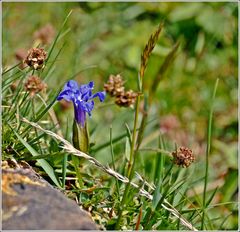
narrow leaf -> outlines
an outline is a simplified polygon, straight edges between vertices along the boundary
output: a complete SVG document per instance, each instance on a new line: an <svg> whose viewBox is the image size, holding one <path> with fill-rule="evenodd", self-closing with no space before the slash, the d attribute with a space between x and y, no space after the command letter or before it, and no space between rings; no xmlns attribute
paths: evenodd
<svg viewBox="0 0 240 232"><path fill-rule="evenodd" d="M143 139L143 137L147 121L148 117L148 97L146 94L144 97L144 110L142 118L140 127L137 139L137 151L140 146Z"/></svg>
<svg viewBox="0 0 240 232"><path fill-rule="evenodd" d="M209 157L211 145L212 133L212 129L213 111L213 107L216 93L218 85L219 79L217 79L215 83L214 89L213 91L212 100L211 102L209 115L208 120L207 137L207 141L206 158L205 174L204 183L203 200L203 208L201 226L201 230L205 229L204 228L205 209L206 207L206 195L208 179L209 158Z"/></svg>
<svg viewBox="0 0 240 232"><path fill-rule="evenodd" d="M60 188L61 188L61 186L55 174L54 170L47 161L43 159L39 159L38 161L40 165L50 178L54 183L55 184ZM13 131L19 140L28 150L33 156L38 156L39 158L40 154L37 151L26 142L14 129Z"/></svg>
<svg viewBox="0 0 240 232"><path fill-rule="evenodd" d="M178 41L173 47L172 49L166 57L163 63L160 67L158 74L155 78L153 82L151 88L151 92L150 90L149 94L151 97L155 92L157 88L160 81L166 72L167 70L174 60L179 46L180 44Z"/></svg>
<svg viewBox="0 0 240 232"><path fill-rule="evenodd" d="M211 195L206 203L206 207L210 204L216 193L218 189L218 188L217 186Z"/></svg>

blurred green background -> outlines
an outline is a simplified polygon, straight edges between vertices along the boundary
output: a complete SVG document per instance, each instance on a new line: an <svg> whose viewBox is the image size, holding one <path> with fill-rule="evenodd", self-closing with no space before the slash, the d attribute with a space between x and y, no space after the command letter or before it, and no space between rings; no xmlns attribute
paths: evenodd
<svg viewBox="0 0 240 232"><path fill-rule="evenodd" d="M17 62L14 55L17 49L29 49L33 44L33 35L36 30L50 22L57 32L64 19L71 9L73 11L66 26L66 34L57 45L60 49L65 44L63 49L55 65L56 67L48 82L50 89L57 86L79 71L85 69L75 78L80 82L86 82L93 79L96 84L96 90L100 90L110 75L120 73L126 81L126 87L137 91L137 77L140 64L141 53L150 35L156 28L159 23L164 22L164 29L150 59L145 76L147 83L153 80L163 60L176 42L180 40L180 48L176 60L159 85L152 113L161 116L172 114L178 118L189 135L200 142L204 141L206 137L207 116L209 108L209 104L215 80L220 79L216 102L214 124L214 138L227 143L228 151L231 147L231 144L237 141L237 41L237 18L238 12L236 3L111 3L3 3L3 66L11 66ZM119 118L128 118L127 110L116 107L109 107L104 109L105 114L103 122L114 123L114 112L118 112ZM231 153L231 160L232 166L236 164L236 153ZM223 158L228 160L229 155L223 154ZM129 120L132 121L132 114Z"/></svg>
<svg viewBox="0 0 240 232"><path fill-rule="evenodd" d="M203 175L205 150L206 146L206 132L209 107L215 81L219 77L219 85L215 102L214 115L212 150L210 160L210 175L213 185L218 181L225 181L219 197L227 201L224 197L231 187L232 195L236 201L237 181L236 173L237 167L237 150L238 124L237 117L238 55L238 8L237 3L199 3L129 3L125 2L119 3L110 2L106 3L95 2L91 3L4 3L3 4L3 67L9 67L17 63L15 56L17 49L30 49L34 41L33 36L34 32L48 23L52 24L57 32L71 9L72 13L67 23L64 36L60 40L56 46L60 49L64 45L63 49L54 66L55 68L47 82L49 91L60 87L68 78L82 70L76 77L79 83L85 83L92 79L95 83L95 91L103 90L103 83L107 81L110 74L121 74L125 80L127 88L137 90L137 79L141 55L150 35L157 27L159 23L164 22L164 29L148 63L145 78L148 85L158 73L161 64L168 53L176 42L181 42L177 57L159 85L150 114L150 119L154 118L156 123L150 124L145 133L146 138L145 143L153 146L157 144L154 133L163 127L167 128L172 126L174 119L176 123L174 129L165 132L169 149L174 148L174 143L191 147L196 155L196 173ZM109 126L113 124L113 137L125 132L124 125L126 121L131 127L133 120L133 110L120 108L111 103L111 99L107 98L105 105L98 108L90 121L90 128L94 132L90 140L98 145L109 139ZM72 109L64 112L57 104L56 109L63 125L71 125L72 115ZM106 163L111 161L108 147L97 154L97 158ZM119 143L116 149L118 154L122 154L124 150L124 141ZM232 180L230 186L226 184L226 180ZM152 159L147 158L146 163L148 167L147 162Z"/></svg>

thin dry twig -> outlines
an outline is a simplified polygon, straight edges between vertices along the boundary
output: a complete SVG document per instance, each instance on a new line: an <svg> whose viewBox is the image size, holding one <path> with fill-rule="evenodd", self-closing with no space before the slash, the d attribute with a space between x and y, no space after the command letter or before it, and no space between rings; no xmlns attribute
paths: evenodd
<svg viewBox="0 0 240 232"><path fill-rule="evenodd" d="M42 127L37 124L33 122L28 121L26 118L22 117L22 121L29 124L34 127L42 131L60 141L65 145L61 146L69 153L84 158L106 173L116 178L125 184L129 182L129 179L113 170L109 167L101 164L99 161L85 153L82 152L73 147L72 144L60 136L53 132L42 128ZM195 231L199 231L189 222L165 199L164 198L164 203L161 204L163 208L170 212L173 215L179 219L182 224L183 225L191 230ZM140 189L138 188L140 188L136 183L130 182L131 185L139 190L139 194L151 200L153 199L153 196L148 192L142 188ZM138 179L142 180L146 183L146 181L141 178ZM149 184L147 184L149 187L154 188ZM140 177L139 173L137 176Z"/></svg>

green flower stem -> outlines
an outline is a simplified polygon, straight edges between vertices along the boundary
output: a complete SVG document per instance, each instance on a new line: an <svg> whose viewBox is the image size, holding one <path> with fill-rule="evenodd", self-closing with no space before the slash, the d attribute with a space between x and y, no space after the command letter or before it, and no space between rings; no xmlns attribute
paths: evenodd
<svg viewBox="0 0 240 232"><path fill-rule="evenodd" d="M71 155L71 158L73 163L77 178L80 189L81 187L82 189L84 184L83 183L82 176L80 172L80 162L79 157L75 156L76 155Z"/></svg>
<svg viewBox="0 0 240 232"><path fill-rule="evenodd" d="M209 156L211 147L212 131L213 112L214 102L218 85L219 79L217 79L215 83L214 89L213 91L212 100L210 106L210 110L208 119L207 138L206 158L205 174L204 183L203 200L202 211L201 230L207 229L205 228L204 227L204 223L206 207L206 199L207 187L209 171L208 172L209 166Z"/></svg>
<svg viewBox="0 0 240 232"><path fill-rule="evenodd" d="M31 100L31 104L32 108L33 118L35 119L36 114L35 109L34 99L32 96ZM42 156L43 153L41 147L39 143L37 143L37 145ZM38 138L38 133L36 128L34 128L36 138L37 136Z"/></svg>
<svg viewBox="0 0 240 232"><path fill-rule="evenodd" d="M67 166L68 154L64 154L63 156L62 167L62 187L65 191L66 178Z"/></svg>
<svg viewBox="0 0 240 232"><path fill-rule="evenodd" d="M132 137L131 147L130 154L130 158L128 167L128 171L127 176L129 180L124 191L123 197L120 205L118 218L116 224L115 229L118 230L120 229L120 223L122 218L122 214L125 207L126 202L130 187L130 183L133 177L134 172L135 156L136 152L135 147L136 134L137 130L137 125L139 113L139 110L140 96L137 97L136 106L134 122L134 125Z"/></svg>
<svg viewBox="0 0 240 232"><path fill-rule="evenodd" d="M116 171L116 169L114 161L115 160L114 155L113 147L112 138L112 125L110 128L110 141L111 155L112 160L113 170ZM119 198L119 195L120 193L118 180L116 178L116 186L118 198Z"/></svg>
<svg viewBox="0 0 240 232"><path fill-rule="evenodd" d="M133 161L133 165L131 166L130 175L128 178L129 178L129 182L128 182L124 191L123 197L119 208L119 212L117 221L115 226L115 230L119 230L120 228L120 224L122 217L123 210L124 210L127 198L130 187L130 183L133 177L134 171L135 158Z"/></svg>
<svg viewBox="0 0 240 232"><path fill-rule="evenodd" d="M132 137L132 141L131 145L130 156L128 168L127 178L128 177L129 179L131 171L133 164L134 156L135 152L134 147L135 149L135 143L137 130L137 126L139 111L140 96L137 97L136 106L135 117L134 121L134 125Z"/></svg>
<svg viewBox="0 0 240 232"><path fill-rule="evenodd" d="M73 137L72 139L74 147L79 150L83 152L88 153L89 147L89 136L87 122L86 120L84 127L80 126L74 119L73 126ZM76 173L76 174L80 188L84 187L83 186L83 183L82 176L80 172L80 164L83 160L83 159L73 155L71 155L72 160Z"/></svg>

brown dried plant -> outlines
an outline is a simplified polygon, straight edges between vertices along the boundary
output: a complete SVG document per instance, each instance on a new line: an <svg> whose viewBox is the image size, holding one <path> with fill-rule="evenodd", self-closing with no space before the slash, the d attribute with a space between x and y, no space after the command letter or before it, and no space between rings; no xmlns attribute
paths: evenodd
<svg viewBox="0 0 240 232"><path fill-rule="evenodd" d="M143 78L144 74L147 64L149 58L151 53L155 46L159 37L159 35L163 27L163 23L161 23L158 27L156 31L153 33L151 35L148 41L148 42L145 47L141 56L141 60L140 73L140 77Z"/></svg>
<svg viewBox="0 0 240 232"><path fill-rule="evenodd" d="M39 77L35 76L29 76L24 85L25 89L30 92L30 96L33 97L35 94L44 90L48 87L47 86Z"/></svg>
<svg viewBox="0 0 240 232"><path fill-rule="evenodd" d="M179 166L185 167L189 167L192 162L194 162L195 158L191 149L185 147L181 147L176 150L177 151L172 152L173 160L173 162Z"/></svg>
<svg viewBox="0 0 240 232"><path fill-rule="evenodd" d="M28 54L24 62L29 66L34 69L36 70L40 69L44 67L44 63L46 59L47 55L46 51L42 48L31 48L28 52Z"/></svg>

